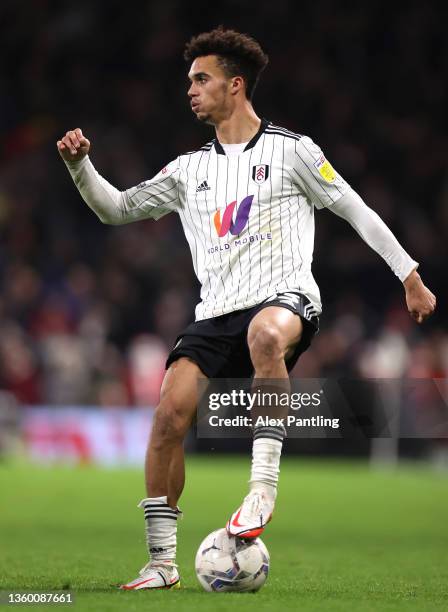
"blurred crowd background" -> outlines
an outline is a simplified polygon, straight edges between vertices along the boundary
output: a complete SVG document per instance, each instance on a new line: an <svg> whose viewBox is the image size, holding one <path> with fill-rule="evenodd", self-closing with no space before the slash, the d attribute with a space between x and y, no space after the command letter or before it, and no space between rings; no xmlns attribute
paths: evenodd
<svg viewBox="0 0 448 612"><path fill-rule="evenodd" d="M156 404L165 360L178 332L192 319L199 292L179 219L172 213L158 222L147 221L120 227L103 226L81 199L56 151L56 141L69 129L80 127L92 142L91 158L100 173L121 190L154 175L171 159L210 140L214 132L196 122L187 104L187 67L182 59L183 45L194 34L221 24L253 34L270 56L270 62L253 99L258 114L318 141L335 167L386 222L413 258L420 262L420 274L439 299L436 316L420 327L407 314L402 286L380 257L368 248L351 227L328 211L317 211L314 273L322 293L324 308L319 336L295 368L294 376L445 377L448 369L448 351L446 262L448 238L448 150L447 110L448 38L436 3L337 2L332 0L212 3L168 0L154 2L3 0L0 6L0 160L0 386L24 404L97 404L109 407Z"/></svg>

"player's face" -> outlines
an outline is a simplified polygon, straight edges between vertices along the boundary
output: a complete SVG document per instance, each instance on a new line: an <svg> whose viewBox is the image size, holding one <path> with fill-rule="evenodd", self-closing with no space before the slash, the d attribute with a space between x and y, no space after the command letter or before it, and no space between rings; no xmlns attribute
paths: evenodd
<svg viewBox="0 0 448 612"><path fill-rule="evenodd" d="M231 93L233 79L226 76L215 55L211 55L196 58L193 62L188 76L191 82L188 94L192 110L200 121L212 124L215 124L229 116L233 107L233 97Z"/></svg>

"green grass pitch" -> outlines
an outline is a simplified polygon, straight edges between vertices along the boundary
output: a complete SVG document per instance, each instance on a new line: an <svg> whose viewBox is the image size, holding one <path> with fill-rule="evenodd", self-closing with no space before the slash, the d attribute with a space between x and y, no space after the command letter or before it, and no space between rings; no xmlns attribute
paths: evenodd
<svg viewBox="0 0 448 612"><path fill-rule="evenodd" d="M448 610L448 477L421 467L405 467L389 472L371 472L365 463L317 461L313 462L286 457L282 464L279 497L274 517L263 538L271 554L271 571L264 588L256 594L211 594L202 591L194 575L194 558L197 547L207 533L223 525L246 491L250 458L233 457L191 456L187 462L187 486L181 501L184 517L179 523L178 560L182 575L182 588L176 591L140 592L119 592L114 585L135 577L137 570L146 562L143 529L143 513L135 506L143 495L142 474L134 470L103 470L92 468L44 468L0 465L0 555L1 565L0 590L53 590L71 586L77 601L67 609L103 611L146 610L216 612L232 609L261 612L279 610L352 612L418 610L430 612ZM38 604L37 609L56 609Z"/></svg>

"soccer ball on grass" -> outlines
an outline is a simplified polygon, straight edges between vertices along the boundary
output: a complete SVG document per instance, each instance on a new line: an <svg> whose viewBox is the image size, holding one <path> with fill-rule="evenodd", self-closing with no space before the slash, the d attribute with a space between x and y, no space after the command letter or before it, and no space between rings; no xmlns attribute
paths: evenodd
<svg viewBox="0 0 448 612"><path fill-rule="evenodd" d="M203 540L197 552L195 562L196 573L201 586L208 592L232 592L255 591L259 590L266 580L269 569L269 552L260 538L250 539L245 540L234 536L228 535L226 529L222 528L211 533Z"/></svg>

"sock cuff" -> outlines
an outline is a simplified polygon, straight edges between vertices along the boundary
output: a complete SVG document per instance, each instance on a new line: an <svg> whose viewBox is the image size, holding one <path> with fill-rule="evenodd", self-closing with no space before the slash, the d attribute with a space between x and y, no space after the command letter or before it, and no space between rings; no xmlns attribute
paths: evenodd
<svg viewBox="0 0 448 612"><path fill-rule="evenodd" d="M169 518L177 520L178 517L183 518L183 514L179 507L171 508L167 503L167 496L155 498L144 498L137 506L144 509L145 518Z"/></svg>
<svg viewBox="0 0 448 612"><path fill-rule="evenodd" d="M142 499L139 503L137 507L142 508L146 508L146 506L168 505L167 502L167 496L160 496L162 497L146 498Z"/></svg>
<svg viewBox="0 0 448 612"><path fill-rule="evenodd" d="M254 441L261 438L275 440L281 443L286 436L286 428L282 425L280 426L259 426L254 428L254 433L253 435Z"/></svg>
<svg viewBox="0 0 448 612"><path fill-rule="evenodd" d="M163 506L145 506L144 511L145 519L151 519L151 520L156 518L161 519L166 519L173 520L177 521L178 515L177 511L169 507L170 506Z"/></svg>

